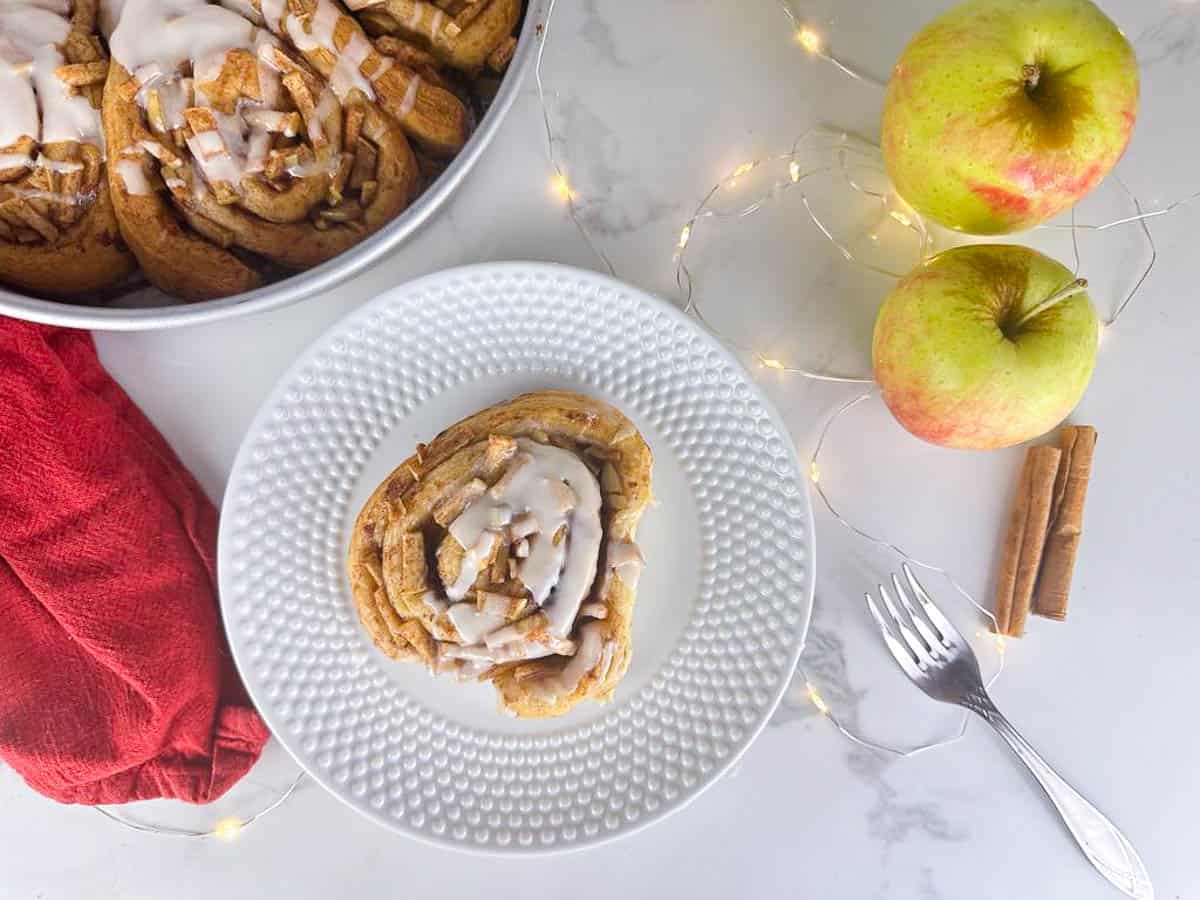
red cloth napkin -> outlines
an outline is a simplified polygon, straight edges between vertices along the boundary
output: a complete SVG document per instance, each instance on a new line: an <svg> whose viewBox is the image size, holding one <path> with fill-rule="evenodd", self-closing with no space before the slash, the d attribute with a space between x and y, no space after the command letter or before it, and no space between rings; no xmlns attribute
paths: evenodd
<svg viewBox="0 0 1200 900"><path fill-rule="evenodd" d="M217 519L214 507L153 426L100 365L89 333L0 319L0 758L43 794L63 802L98 804L166 797L201 803L216 799L253 766L269 735L240 684L226 645L216 603L215 555Z"/></svg>

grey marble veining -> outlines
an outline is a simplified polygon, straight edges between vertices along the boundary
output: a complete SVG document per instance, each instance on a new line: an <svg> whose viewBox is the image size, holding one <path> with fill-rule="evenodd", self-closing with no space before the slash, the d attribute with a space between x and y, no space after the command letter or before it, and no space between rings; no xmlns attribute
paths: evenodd
<svg viewBox="0 0 1200 900"><path fill-rule="evenodd" d="M572 186L580 195L577 205L585 224L594 235L605 240L632 234L671 215L678 215L679 202L657 197L657 190L616 158L622 145L617 132L579 97L564 96L550 103L551 115L556 129L569 136L563 155Z"/></svg>
<svg viewBox="0 0 1200 900"><path fill-rule="evenodd" d="M1194 11L1181 4L1178 8L1172 9L1141 31L1134 40L1140 64L1145 68L1168 62L1181 66L1186 66L1195 62L1200 55L1200 24Z"/></svg>

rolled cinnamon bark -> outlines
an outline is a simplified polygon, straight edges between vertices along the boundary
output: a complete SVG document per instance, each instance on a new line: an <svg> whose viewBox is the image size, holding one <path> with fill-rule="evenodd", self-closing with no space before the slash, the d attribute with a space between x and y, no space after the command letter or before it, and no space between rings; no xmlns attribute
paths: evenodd
<svg viewBox="0 0 1200 900"><path fill-rule="evenodd" d="M1061 621L1066 616L1075 561L1082 532L1082 521L1097 434L1096 429L1090 426L1065 426L1061 432L1060 443L1062 457L1054 489L1050 521L1034 602L1034 612L1041 616Z"/></svg>
<svg viewBox="0 0 1200 900"><path fill-rule="evenodd" d="M1018 638L1023 635L1040 566L1061 454L1058 448L1047 446L1030 448L1026 457L1003 548L995 595L994 610L997 633Z"/></svg>

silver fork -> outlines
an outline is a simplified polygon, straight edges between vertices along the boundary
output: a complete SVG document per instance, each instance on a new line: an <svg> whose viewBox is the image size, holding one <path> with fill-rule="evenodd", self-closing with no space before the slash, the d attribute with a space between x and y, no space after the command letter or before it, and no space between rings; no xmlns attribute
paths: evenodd
<svg viewBox="0 0 1200 900"><path fill-rule="evenodd" d="M880 628L887 647L909 679L933 699L965 707L989 723L1036 778L1088 860L1109 882L1136 900L1153 900L1154 892L1147 871L1132 845L1105 816L1056 773L997 709L984 687L976 655L955 627L938 608L905 563L903 570L908 591L895 574L890 577L896 601L882 584L878 587L883 613L870 593L866 594L867 606Z"/></svg>

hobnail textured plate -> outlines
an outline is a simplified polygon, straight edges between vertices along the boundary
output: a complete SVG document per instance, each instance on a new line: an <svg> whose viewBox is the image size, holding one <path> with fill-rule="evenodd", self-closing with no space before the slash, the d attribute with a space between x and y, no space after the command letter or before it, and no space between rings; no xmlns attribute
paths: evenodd
<svg viewBox="0 0 1200 900"><path fill-rule="evenodd" d="M224 501L219 548L220 594L227 630L242 675L274 734L316 779L352 807L395 829L442 845L496 852L546 852L581 847L631 832L683 806L735 762L766 723L786 686L802 646L812 603L812 514L798 459L778 417L738 363L696 323L660 300L595 273L542 264L485 264L439 273L385 293L330 329L286 374L258 414L237 456ZM568 387L607 399L634 420L654 451L654 503L637 533L648 562L639 587L630 670L609 705L586 703L560 719L525 722L498 713L492 687L436 679L414 664L392 662L375 649L353 610L344 562L353 518L376 485L413 447L469 413L527 390Z"/></svg>

